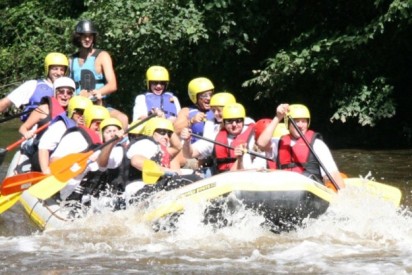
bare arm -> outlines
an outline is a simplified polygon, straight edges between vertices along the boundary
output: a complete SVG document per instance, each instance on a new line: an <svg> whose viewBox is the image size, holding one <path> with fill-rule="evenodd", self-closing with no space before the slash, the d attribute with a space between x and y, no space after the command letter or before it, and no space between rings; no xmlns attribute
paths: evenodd
<svg viewBox="0 0 412 275"><path fill-rule="evenodd" d="M104 86L97 90L94 91L101 94L101 95L105 95L110 94L116 91L117 91L117 82L116 77L113 66L112 59L108 52L104 51L103 51L98 55L98 59L96 61L96 67L97 72L101 71L103 73L107 83Z"/></svg>
<svg viewBox="0 0 412 275"><path fill-rule="evenodd" d="M277 107L276 111L276 115L271 122L265 129L259 137L257 141L256 140L256 144L260 150L265 151L271 150L270 149L271 139L276 128L279 123L284 117L286 114L288 110L289 106L288 104L281 104Z"/></svg>
<svg viewBox="0 0 412 275"><path fill-rule="evenodd" d="M11 100L9 98L5 97L0 100L0 113L2 113L6 111L12 104Z"/></svg>
<svg viewBox="0 0 412 275"><path fill-rule="evenodd" d="M175 132L179 135L183 129L189 126L189 108L185 107L186 108L182 108L177 117L174 123Z"/></svg>
<svg viewBox="0 0 412 275"><path fill-rule="evenodd" d="M20 126L19 130L20 134L24 136L27 139L31 138L35 134L31 130L40 120L46 117L49 113L49 109L47 104L42 104L33 111L24 123Z"/></svg>

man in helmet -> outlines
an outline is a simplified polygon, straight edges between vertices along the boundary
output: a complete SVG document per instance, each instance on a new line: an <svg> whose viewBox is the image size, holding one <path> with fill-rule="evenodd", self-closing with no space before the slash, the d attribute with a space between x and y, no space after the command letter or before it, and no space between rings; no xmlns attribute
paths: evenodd
<svg viewBox="0 0 412 275"><path fill-rule="evenodd" d="M160 116L162 116L174 122L181 108L180 103L177 97L173 95L173 93L166 90L170 80L169 73L166 68L159 66L152 66L148 68L146 75L147 91L143 94L138 95L135 100L135 104L133 110L133 120L143 119L152 113L156 113Z"/></svg>
<svg viewBox="0 0 412 275"><path fill-rule="evenodd" d="M91 98L96 101L97 104L102 105L105 98L112 93L117 92L117 82L112 60L110 54L106 51L94 48L97 43L97 31L93 23L89 20L81 20L75 27L72 37L72 44L78 48L78 52L72 55L70 59L70 77L76 82L76 95L81 95ZM123 127L127 127L128 123L128 116L118 110L109 107L110 115L118 119L122 122Z"/></svg>
<svg viewBox="0 0 412 275"><path fill-rule="evenodd" d="M203 77L198 77L190 81L188 85L188 94L190 99L194 105L190 107L185 107L179 112L178 117L174 125L176 129L178 135L183 128L188 127L196 134L203 135L205 121L209 120L213 122L214 116L210 104L211 98L214 92L214 86L212 82L207 78ZM192 143L197 140L193 138Z"/></svg>
<svg viewBox="0 0 412 275"><path fill-rule="evenodd" d="M205 140L201 140L192 144L190 143L191 137L191 130L188 128L183 129L180 136L184 140L183 149L183 155L188 158L205 158L212 156L215 160L216 169L218 173L231 170L231 171L251 168L252 162L251 158L249 154L244 154L245 150L252 150L254 145L254 123L247 126L244 125L244 121L246 116L244 106L238 103L232 103L225 106L222 111L223 127L218 133L215 140L216 144ZM222 143L232 147L234 149L229 149L220 145L217 145L217 143Z"/></svg>
<svg viewBox="0 0 412 275"><path fill-rule="evenodd" d="M308 141L321 162L325 167L334 180L341 188L345 186L336 164L330 151L326 144L322 140L320 134L316 133L309 129L310 123L310 113L307 107L301 104L280 104L277 108L276 115L271 122L263 131L257 140L257 144L259 148L267 152L269 157L276 160L278 169L294 171L312 178L324 184L328 179L327 175L296 128L289 119L289 117L294 120L298 128ZM272 137L279 123L285 117L285 123L290 133L277 138Z"/></svg>
<svg viewBox="0 0 412 275"><path fill-rule="evenodd" d="M53 84L56 79L67 74L69 62L66 56L61 53L54 52L47 54L44 61L45 79L31 80L25 82L6 96L0 100L0 113L4 112L12 105L18 108L25 105L24 113L26 114L21 117L22 121L26 120L30 111L36 108L39 104L42 98L46 96L53 96Z"/></svg>
<svg viewBox="0 0 412 275"><path fill-rule="evenodd" d="M81 125L67 129L55 150L51 155L50 162L54 161L70 154L77 153L86 152L95 148L97 145L101 144L100 125L103 120L110 117L109 111L105 107L98 105L91 105L85 108L83 116L85 125ZM72 179L66 187L60 191L60 195L61 199L65 199L74 191L76 187L80 187L80 183L84 176L90 171L97 171L99 167L97 160L101 152L98 151L89 158L90 161L83 173Z"/></svg>
<svg viewBox="0 0 412 275"><path fill-rule="evenodd" d="M142 170L144 161L148 159L156 162L160 166L163 171L175 173L180 171L180 169L171 169L171 161L172 157L170 149L170 139L174 131L173 125L171 121L165 118L155 117L150 120L145 124L142 135L141 137L131 142L127 154L127 158L130 159L130 165L128 185L126 187L126 192L129 196L134 194L146 184L142 180Z"/></svg>
<svg viewBox="0 0 412 275"><path fill-rule="evenodd" d="M85 125L83 116L84 110L93 104L91 100L85 97L81 96L73 96L69 101L67 110L67 114L62 114L56 117L52 122L52 123L44 133L40 139L38 147L39 151L39 156L38 160L41 171L45 174L50 174L49 165L49 161L50 155L55 149L59 143L62 137L67 130L75 126Z"/></svg>

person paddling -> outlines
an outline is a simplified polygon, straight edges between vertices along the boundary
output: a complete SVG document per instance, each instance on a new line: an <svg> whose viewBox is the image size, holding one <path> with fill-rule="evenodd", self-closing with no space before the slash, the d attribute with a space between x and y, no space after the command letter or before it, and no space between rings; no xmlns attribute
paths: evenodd
<svg viewBox="0 0 412 275"><path fill-rule="evenodd" d="M73 80L68 77L59 77L54 83L54 96L50 97L43 97L39 106L33 111L25 122L20 126L19 131L21 135L28 139L32 138L36 128L50 122L58 116L64 114L65 114L69 101L73 95L75 87ZM32 143L26 142L22 147L21 153L27 157L32 166L31 171L41 171L37 161L38 159L38 143L43 133L36 135L36 138L32 140ZM25 164L25 159L22 155L16 168L17 172L23 172L21 166Z"/></svg>
<svg viewBox="0 0 412 275"><path fill-rule="evenodd" d="M224 127L220 130L215 139L216 142L231 146L234 149L228 149L228 148L205 140L201 140L191 145L191 129L187 128L183 129L180 136L184 141L183 148L183 155L187 158L206 158L212 156L215 160L216 169L218 174L225 171L231 171L252 168L252 162L250 154L245 154L245 151L252 151L254 144L254 123L247 126L244 125L244 121L246 114L243 105L236 103L228 104L223 108L222 113Z"/></svg>
<svg viewBox="0 0 412 275"><path fill-rule="evenodd" d="M261 134L257 140L257 144L261 150L265 150L273 160L276 160L278 169L293 171L300 173L322 183L326 183L329 179L326 172L324 171L316 157L316 155L339 187L343 188L345 185L334 160L329 148L323 141L320 135L309 129L311 116L309 110L305 105L299 104L280 104L276 110L276 115L271 122ZM274 132L280 121L282 121L285 117L285 123L290 133L282 136L281 138L272 138ZM310 144L305 144L304 140L301 136L298 130L303 134L306 139ZM308 146L311 146L316 154L315 157ZM290 121L289 117L294 120L295 124Z"/></svg>
<svg viewBox="0 0 412 275"><path fill-rule="evenodd" d="M39 141L38 150L38 161L41 171L45 174L50 174L49 165L49 161L50 155L55 149L58 145L62 137L67 130L73 127L77 126L84 125L84 118L83 116L84 110L93 104L91 100L85 97L81 96L75 96L70 99L68 104L67 113L58 115L52 122L49 128L43 134Z"/></svg>

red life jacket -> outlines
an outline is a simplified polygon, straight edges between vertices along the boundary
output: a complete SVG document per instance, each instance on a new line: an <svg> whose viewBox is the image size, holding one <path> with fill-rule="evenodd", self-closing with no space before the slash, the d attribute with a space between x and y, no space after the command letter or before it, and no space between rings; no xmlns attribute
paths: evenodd
<svg viewBox="0 0 412 275"><path fill-rule="evenodd" d="M216 144L214 145L213 154L216 159L217 169L218 173L230 170L233 164L237 160L234 154L234 150ZM248 144L250 140L254 133L254 124L250 124L244 131L237 136L235 138L230 145L230 146L234 148L239 145L244 144ZM228 134L225 129L221 129L217 135L215 140L220 143L228 145Z"/></svg>
<svg viewBox="0 0 412 275"><path fill-rule="evenodd" d="M311 152L309 148L301 137L297 139L295 145L291 146L291 134L282 136L279 142L278 151L277 164L279 168L283 170L287 170L296 172L301 173L307 176L313 175L320 180L321 178L320 166L316 159ZM313 130L308 130L305 134L306 139L307 139L312 147L313 148L314 141L318 138L321 138L319 134L312 131Z"/></svg>

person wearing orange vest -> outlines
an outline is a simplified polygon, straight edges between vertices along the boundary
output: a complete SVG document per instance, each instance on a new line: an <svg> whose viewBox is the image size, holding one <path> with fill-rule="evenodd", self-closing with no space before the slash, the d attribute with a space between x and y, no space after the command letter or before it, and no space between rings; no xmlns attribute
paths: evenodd
<svg viewBox="0 0 412 275"><path fill-rule="evenodd" d="M271 122L261 134L257 141L259 148L268 152L277 163L279 169L292 171L300 173L322 183L326 183L328 179L327 175L295 127L288 118L293 119L297 126L311 146L321 162L327 170L339 187L343 188L345 185L330 150L321 138L320 134L316 133L309 129L311 116L309 110L305 105L299 104L280 104L277 108L276 115ZM272 139L273 134L280 121L284 119L290 133L282 136L280 139Z"/></svg>
<svg viewBox="0 0 412 275"><path fill-rule="evenodd" d="M190 158L206 158L212 155L215 160L215 166L218 173L231 170L231 171L251 168L252 162L250 155L244 153L246 149L248 150L252 150L254 145L254 123L247 126L244 125L244 120L246 116L244 106L238 103L231 103L223 107L222 114L224 127L218 132L214 141L233 147L233 149L229 149L220 145L217 145L208 141L202 140L190 145L191 135L191 131L187 128L183 129L180 136L184 141L182 150L185 157Z"/></svg>

